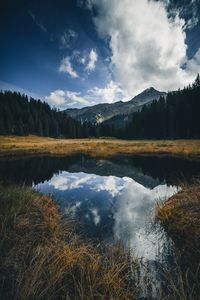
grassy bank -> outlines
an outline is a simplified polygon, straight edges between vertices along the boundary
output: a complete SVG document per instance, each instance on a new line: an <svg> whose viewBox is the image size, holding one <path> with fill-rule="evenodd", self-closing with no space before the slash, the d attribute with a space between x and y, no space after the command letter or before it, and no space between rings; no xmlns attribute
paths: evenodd
<svg viewBox="0 0 200 300"><path fill-rule="evenodd" d="M14 156L25 155L68 155L82 153L95 157L102 157L120 154L140 154L163 155L169 155L199 157L200 155L200 140L157 140L159 141L151 140L142 140L132 141L112 139L73 139L69 140L65 139L56 139L44 137L28 136L24 137L4 136L0 136L0 156L10 155Z"/></svg>
<svg viewBox="0 0 200 300"><path fill-rule="evenodd" d="M0 296L1 300L14 299L81 299L85 300L98 299L127 299L140 299L138 294L141 289L138 279L139 273L137 260L132 258L129 253L120 246L107 245L102 243L95 246L91 242L82 240L75 232L73 222L61 219L56 204L49 197L42 195L28 187L23 186L9 186L0 186L0 201L1 205L0 216ZM200 189L196 187L188 187L171 198L164 204L157 206L157 216L169 234L187 254L187 258L184 262L188 263L188 259L198 270L199 254L200 213L199 209ZM192 269L183 269L179 260L175 269L162 269L164 288L160 290L160 299L173 300L196 300L200 292L199 279L199 274ZM142 282L145 286L152 287L147 275L147 282Z"/></svg>
<svg viewBox="0 0 200 300"><path fill-rule="evenodd" d="M173 299L199 299L200 291L200 188L199 183L195 185L188 185L182 186L182 190L163 203L158 204L156 210L156 217L161 223L167 233L171 238L175 245L175 252L176 264L174 273L176 274L173 281L169 271L167 278L169 282L169 286L172 286L172 291L175 296Z"/></svg>
<svg viewBox="0 0 200 300"><path fill-rule="evenodd" d="M200 189L199 185L191 185L193 186L186 185L188 186L183 186L181 191L172 197L164 203L158 204L157 209L157 216L166 230L176 243L178 245L183 249L190 250L190 255L193 251L197 251L200 259Z"/></svg>
<svg viewBox="0 0 200 300"><path fill-rule="evenodd" d="M119 246L98 245L98 247L94 247L91 243L82 241L76 235L70 222L64 224L59 217L56 205L49 197L41 195L35 191L28 187L6 186L0 186L0 200L1 204L0 217L0 298L5 299L98 299L136 299L137 293L137 289L136 282L133 278L133 272L137 269L137 265L128 254Z"/></svg>

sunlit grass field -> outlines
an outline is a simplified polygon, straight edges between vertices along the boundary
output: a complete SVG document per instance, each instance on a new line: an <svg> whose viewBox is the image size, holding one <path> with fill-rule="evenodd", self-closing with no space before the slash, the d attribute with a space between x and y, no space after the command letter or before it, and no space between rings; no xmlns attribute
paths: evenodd
<svg viewBox="0 0 200 300"><path fill-rule="evenodd" d="M45 137L29 136L18 137L14 136L0 136L0 156L9 155L15 156L22 155L62 155L62 156L81 153L90 155L94 157L102 157L120 154L137 154L164 155L190 156L193 157L198 157L200 154L200 140L121 140L108 138L92 139L57 139Z"/></svg>

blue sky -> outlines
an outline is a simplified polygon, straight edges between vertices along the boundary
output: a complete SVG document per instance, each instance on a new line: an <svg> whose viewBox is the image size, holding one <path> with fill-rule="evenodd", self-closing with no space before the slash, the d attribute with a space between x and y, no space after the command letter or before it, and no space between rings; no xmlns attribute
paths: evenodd
<svg viewBox="0 0 200 300"><path fill-rule="evenodd" d="M200 0L192 0L183 1L167 0L158 1L138 0L126 0L122 1L112 0L68 0L38 1L30 0L8 1L3 0L1 4L0 19L1 44L0 67L0 88L22 91L46 101L51 105L60 109L80 107L106 102L110 103L120 100L129 100L138 93L150 86L166 91L181 87L193 81L195 76L200 70Z"/></svg>

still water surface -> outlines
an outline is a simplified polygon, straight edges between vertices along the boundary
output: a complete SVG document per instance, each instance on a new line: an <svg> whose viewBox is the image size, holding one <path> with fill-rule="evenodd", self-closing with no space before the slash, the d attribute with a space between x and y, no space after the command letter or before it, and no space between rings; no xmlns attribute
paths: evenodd
<svg viewBox="0 0 200 300"><path fill-rule="evenodd" d="M77 222L79 230L88 238L95 240L105 240L112 243L118 241L122 243L127 247L131 248L137 256L142 257L147 261L155 261L159 257L163 257L166 250L166 242L162 231L158 230L152 229L152 218L156 202L166 199L177 192L180 180L190 180L200 174L200 162L191 161L187 160L169 157L160 158L135 156L131 157L115 157L111 159L95 159L81 155L69 157L36 157L20 159L8 159L0 160L0 180L5 180L20 183L25 182L34 186L34 188L43 193L52 195L59 205L60 211L64 214L69 216Z"/></svg>

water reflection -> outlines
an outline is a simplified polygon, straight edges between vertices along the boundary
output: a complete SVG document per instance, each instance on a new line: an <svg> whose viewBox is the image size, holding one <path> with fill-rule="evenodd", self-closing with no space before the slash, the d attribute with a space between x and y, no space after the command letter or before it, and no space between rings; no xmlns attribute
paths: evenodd
<svg viewBox="0 0 200 300"><path fill-rule="evenodd" d="M95 174L103 176L108 176L112 175L118 177L122 177L126 176L131 178L149 188L153 188L162 183L173 184L178 182L181 180L191 180L191 178L199 176L200 170L200 161L194 161L181 158L169 157L136 156L118 156L107 159L103 158L96 159L83 155L75 155L68 157L50 157L46 156L15 159L0 159L0 181L5 180L13 182L32 184L33 182L36 184L51 179L53 175L61 171L76 172L81 172Z"/></svg>
<svg viewBox="0 0 200 300"><path fill-rule="evenodd" d="M158 248L158 244L155 239L157 238L153 232L149 233L146 232L146 222L148 222L156 200L163 199L172 195L177 192L177 188L173 186L168 186L165 184L159 185L152 189L148 188L128 177L102 176L80 172L76 173L72 173L64 171L59 174L55 174L50 180L35 186L35 188L43 193L50 194L57 200L62 211L71 216L80 223L86 235L90 237L108 240L119 240L129 247L131 247L138 255L150 260L154 260L157 254Z"/></svg>
<svg viewBox="0 0 200 300"><path fill-rule="evenodd" d="M79 223L78 228L88 236L92 238L103 239L110 241L117 240L121 240L125 245L139 249L139 256L145 256L152 260L155 255L158 248L157 237L150 230L148 235L146 229L156 200L166 198L176 192L175 186L180 179L189 180L200 175L200 161L195 161L172 157L132 156L118 156L107 159L103 158L96 159L81 154L68 157L47 157L49 156L14 159L0 159L0 181L7 181L17 183L35 184L36 188L45 193L52 194L60 206L61 211L76 219Z"/></svg>
<svg viewBox="0 0 200 300"><path fill-rule="evenodd" d="M146 188L133 180L129 180L126 185L122 192L118 197L116 205L116 211L114 215L115 220L114 231L115 236L119 239L124 241L128 247L135 250L134 253L141 257L148 258L148 260L155 260L160 251L162 252L162 247L164 246L164 242L162 239L158 244L158 235L153 231L148 231L148 225L150 225L152 214L155 207L155 202L159 200L160 201L168 198L177 192L177 187L164 185L160 185L152 189Z"/></svg>

